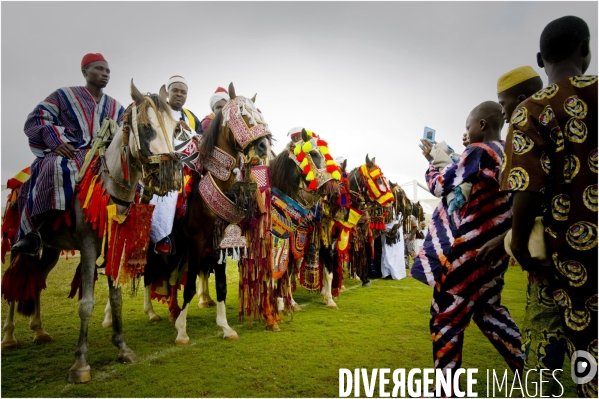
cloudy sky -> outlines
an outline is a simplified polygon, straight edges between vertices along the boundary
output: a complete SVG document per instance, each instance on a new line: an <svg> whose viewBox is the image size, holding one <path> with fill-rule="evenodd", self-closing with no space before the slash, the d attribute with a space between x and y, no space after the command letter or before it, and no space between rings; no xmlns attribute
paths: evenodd
<svg viewBox="0 0 599 399"><path fill-rule="evenodd" d="M1 183L34 161L22 129L26 118L39 101L59 87L84 84L79 63L85 52L101 52L112 67L111 81L105 91L126 106L130 102L129 83L132 77L141 92L156 92L175 73L184 76L190 85L187 106L201 119L210 112L208 100L216 88L233 82L238 94L248 96L258 93L257 102L277 141L277 152L286 144L288 129L300 125L312 130L328 141L332 156L346 156L351 167L362 164L367 153L374 157L387 177L400 184L416 179L423 183L427 164L417 146L425 125L437 129L437 138L459 149L468 111L484 100L496 100L496 81L499 75L521 65L532 65L547 83L545 72L535 65L540 33L547 23L566 14L584 18L592 31L591 48L597 49L597 2L532 2L121 2L1 2L1 93ZM597 60L595 56L587 73L597 74Z"/></svg>

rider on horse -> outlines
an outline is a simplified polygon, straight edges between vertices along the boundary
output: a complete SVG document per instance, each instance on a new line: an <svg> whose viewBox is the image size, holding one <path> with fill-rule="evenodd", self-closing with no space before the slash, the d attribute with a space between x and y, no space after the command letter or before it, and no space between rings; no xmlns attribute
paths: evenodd
<svg viewBox="0 0 599 399"><path fill-rule="evenodd" d="M29 145L36 158L31 167L31 177L24 185L19 196L19 203L22 210L20 226L18 235L20 239L13 247L14 251L29 255L37 255L41 248L41 238L37 230L48 216L48 211L66 211L72 206L75 195L75 181L93 140L105 118L110 118L122 125L124 108L113 98L103 93L103 89L108 84L110 76L109 65L100 53L84 55L81 64L81 70L86 82L86 86L64 87L53 92L30 113L26 121L24 130L29 140Z"/></svg>
<svg viewBox="0 0 599 399"><path fill-rule="evenodd" d="M183 121L191 130L180 129L179 133L174 139L175 152L180 148L185 147L189 140L197 134L203 134L202 126L197 116L183 106L187 100L188 84L182 76L176 75L170 78L167 83L168 99L169 104L172 110L172 115L175 120ZM169 237L172 231L173 222L176 212L178 196L176 192L172 192L168 195L160 198L155 194L150 202L156 206L152 221L151 238L155 245L156 252L163 254L170 254L172 249Z"/></svg>

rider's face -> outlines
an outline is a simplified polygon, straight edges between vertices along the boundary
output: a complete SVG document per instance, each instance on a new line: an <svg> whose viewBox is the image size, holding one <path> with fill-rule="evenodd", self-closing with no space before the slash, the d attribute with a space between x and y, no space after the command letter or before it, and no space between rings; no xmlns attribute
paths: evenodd
<svg viewBox="0 0 599 399"><path fill-rule="evenodd" d="M187 86L182 83L174 83L169 86L169 103L172 108L177 111L181 110L186 101L187 95Z"/></svg>

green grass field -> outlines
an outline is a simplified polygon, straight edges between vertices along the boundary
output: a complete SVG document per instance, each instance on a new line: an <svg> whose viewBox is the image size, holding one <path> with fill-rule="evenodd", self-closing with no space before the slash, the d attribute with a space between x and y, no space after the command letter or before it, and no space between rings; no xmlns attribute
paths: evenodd
<svg viewBox="0 0 599 399"><path fill-rule="evenodd" d="M429 328L431 289L411 278L400 280L374 280L370 288L362 288L359 282L345 280L346 290L336 301L340 310L329 310L322 303L321 296L299 288L294 297L304 309L285 319L279 333L267 332L263 324L239 322L237 315L237 270L231 267L228 273L228 321L242 339L238 343L222 340L222 331L215 324L216 308L198 309L196 296L189 313L187 329L192 346L181 348L174 345L176 332L164 304L153 304L163 321L152 324L142 310L143 294L132 297L125 291L123 312L126 343L136 352L140 362L131 366L117 363L117 350L111 343L111 330L102 328L103 310L108 297L106 277L100 276L96 286L96 304L90 324L88 360L92 369L92 382L85 384L71 385L67 383L67 372L74 362L73 348L78 339L79 327L78 306L75 300L67 299L71 279L78 259L61 260L49 277L48 288L42 293L42 316L45 328L55 341L44 345L34 345L26 317L17 316L15 334L19 344L17 349L2 353L1 393L2 397L335 397L339 395L339 369L371 368L432 368L432 358ZM487 395L486 370L493 369L503 374L505 363L473 322L466 331L462 368L478 368L476 390L481 398ZM517 323L523 319L526 296L526 274L517 267L511 267L507 274L502 303L508 307ZM566 364L562 379L565 398L576 394ZM2 303L2 317L6 318L7 304ZM211 295L215 298L213 281L210 282ZM514 391L514 396L521 396L520 391Z"/></svg>

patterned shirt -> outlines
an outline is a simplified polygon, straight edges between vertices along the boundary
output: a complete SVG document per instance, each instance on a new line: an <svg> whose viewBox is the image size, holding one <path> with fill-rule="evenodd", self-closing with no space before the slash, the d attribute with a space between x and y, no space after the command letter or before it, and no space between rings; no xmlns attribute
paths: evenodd
<svg viewBox="0 0 599 399"><path fill-rule="evenodd" d="M576 332L591 331L585 337L568 335L577 348L588 350L589 334L594 340L596 354L597 323L597 163L598 131L597 76L575 76L540 90L518 106L512 116L507 139L506 157L501 179L501 189L512 191L531 191L543 193L543 220L547 250L552 259L551 276L554 280L554 298L563 311L566 327Z"/></svg>
<svg viewBox="0 0 599 399"><path fill-rule="evenodd" d="M508 132L507 142L512 144L506 150L506 161L502 168L501 189L513 191L533 191L543 193L545 209L544 218L547 243L553 252L566 245L577 251L587 251L597 246L597 76L579 76L557 83L538 92L521 104L513 114Z"/></svg>

